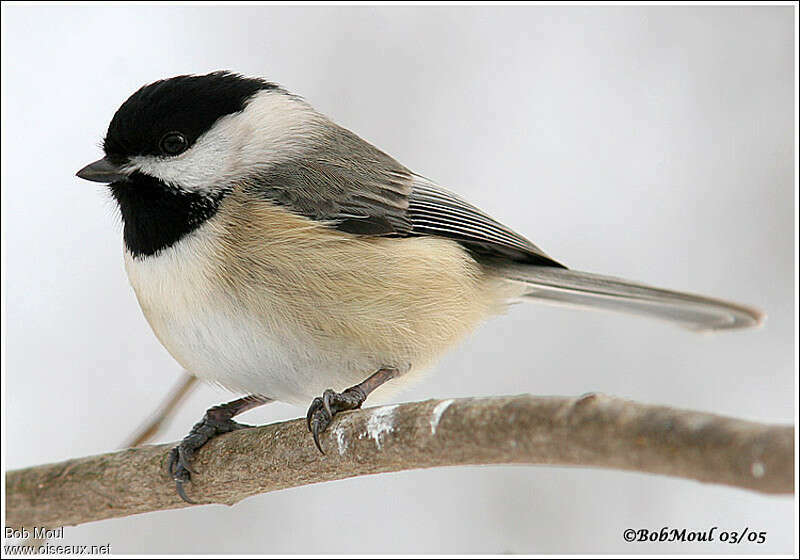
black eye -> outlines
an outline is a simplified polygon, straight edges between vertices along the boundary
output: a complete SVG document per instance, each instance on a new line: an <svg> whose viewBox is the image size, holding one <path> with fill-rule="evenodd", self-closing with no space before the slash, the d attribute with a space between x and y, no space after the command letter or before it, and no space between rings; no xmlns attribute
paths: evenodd
<svg viewBox="0 0 800 560"><path fill-rule="evenodd" d="M174 156L183 152L188 148L188 142L185 136L178 132L171 132L164 135L160 141L159 148L164 155Z"/></svg>

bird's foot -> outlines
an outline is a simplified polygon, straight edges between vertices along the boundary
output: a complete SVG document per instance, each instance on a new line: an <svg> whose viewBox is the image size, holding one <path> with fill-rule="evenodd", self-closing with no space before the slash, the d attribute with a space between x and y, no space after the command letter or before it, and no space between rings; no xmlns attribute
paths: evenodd
<svg viewBox="0 0 800 560"><path fill-rule="evenodd" d="M177 492L182 499L189 503L196 503L188 498L185 491L184 485L190 481L191 473L195 473L192 467L192 463L195 453L210 440L219 435L252 426L239 423L231 419L231 411L225 404L208 410L201 421L194 425L187 436L174 448L170 452L168 458L168 470L170 475L175 482Z"/></svg>
<svg viewBox="0 0 800 560"><path fill-rule="evenodd" d="M320 452L324 453L319 441L319 434L325 431L330 424L333 418L338 412L360 408L367 396L364 390L357 385L339 393L329 389L324 392L322 396L314 399L307 412L307 424L316 445Z"/></svg>

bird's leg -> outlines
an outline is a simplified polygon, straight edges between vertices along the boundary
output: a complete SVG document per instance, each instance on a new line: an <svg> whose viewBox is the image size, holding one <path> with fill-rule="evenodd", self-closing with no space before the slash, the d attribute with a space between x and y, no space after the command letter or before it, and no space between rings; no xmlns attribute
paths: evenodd
<svg viewBox="0 0 800 560"><path fill-rule="evenodd" d="M185 483L189 482L193 471L191 464L195 453L211 439L218 435L244 428L252 427L233 421L233 417L253 408L272 402L273 399L258 395L250 395L233 401L213 407L207 410L202 420L194 425L187 436L174 448L170 452L168 459L168 470L176 484L177 492L183 500L189 503L195 503L187 497L184 487Z"/></svg>
<svg viewBox="0 0 800 560"><path fill-rule="evenodd" d="M395 377L399 372L395 369L384 368L371 375L364 381L339 393L329 389L324 392L322 396L314 399L307 412L307 424L316 445L320 452L324 453L319 441L319 434L329 426L333 418L338 412L360 408L369 394L384 383Z"/></svg>

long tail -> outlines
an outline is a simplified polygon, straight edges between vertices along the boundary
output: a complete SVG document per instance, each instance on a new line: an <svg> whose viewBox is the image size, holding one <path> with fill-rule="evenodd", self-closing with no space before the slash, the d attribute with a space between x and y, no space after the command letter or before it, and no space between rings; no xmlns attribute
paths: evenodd
<svg viewBox="0 0 800 560"><path fill-rule="evenodd" d="M763 314L754 308L702 296L656 288L621 279L561 268L527 265L508 265L497 269L501 275L511 281L525 284L529 289L523 297L548 303L562 304L586 308L603 309L651 317L677 323L686 328L699 331L709 331L752 327L760 325L764 318Z"/></svg>

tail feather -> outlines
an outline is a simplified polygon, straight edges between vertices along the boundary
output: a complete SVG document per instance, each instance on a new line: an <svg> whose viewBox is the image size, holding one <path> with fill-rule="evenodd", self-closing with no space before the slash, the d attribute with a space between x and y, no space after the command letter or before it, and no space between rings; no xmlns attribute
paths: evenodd
<svg viewBox="0 0 800 560"><path fill-rule="evenodd" d="M562 304L586 308L603 309L651 317L677 323L692 330L709 331L754 327L762 323L765 315L753 308L712 298L651 287L626 280L583 272L551 267L524 265L508 265L498 269L501 275L511 281L525 284L529 288L523 297L547 303Z"/></svg>

